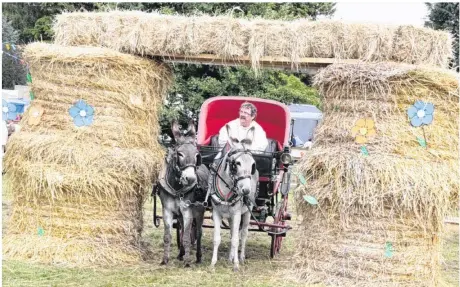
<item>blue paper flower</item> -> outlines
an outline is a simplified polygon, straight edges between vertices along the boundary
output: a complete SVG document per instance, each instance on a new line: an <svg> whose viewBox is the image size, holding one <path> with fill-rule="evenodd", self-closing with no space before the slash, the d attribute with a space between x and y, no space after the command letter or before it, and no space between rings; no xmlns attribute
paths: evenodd
<svg viewBox="0 0 460 287"><path fill-rule="evenodd" d="M69 113L72 117L74 121L74 124L79 127L83 126L87 126L91 125L93 121L94 109L92 106L88 105L85 101L81 100L79 100L76 104L69 109Z"/></svg>
<svg viewBox="0 0 460 287"><path fill-rule="evenodd" d="M2 120L6 121L7 120L15 120L16 118L16 106L13 104L9 103L6 101L2 99Z"/></svg>
<svg viewBox="0 0 460 287"><path fill-rule="evenodd" d="M422 101L417 101L414 105L409 108L407 112L411 123L413 127L418 127L422 125L428 125L432 123L433 119L434 105L430 103L426 103Z"/></svg>

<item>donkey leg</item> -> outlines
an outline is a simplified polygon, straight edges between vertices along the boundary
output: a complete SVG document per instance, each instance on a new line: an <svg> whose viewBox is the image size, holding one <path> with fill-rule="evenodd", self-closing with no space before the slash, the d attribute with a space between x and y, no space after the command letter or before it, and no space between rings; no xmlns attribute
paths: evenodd
<svg viewBox="0 0 460 287"><path fill-rule="evenodd" d="M221 240L221 234L220 236L222 218L218 212L217 212L215 207L214 206L213 213L214 231L213 254L212 258L211 267L214 267L217 261L217 258L218 250Z"/></svg>
<svg viewBox="0 0 460 287"><path fill-rule="evenodd" d="M182 245L183 243L185 253L184 256L185 267L190 267L190 262L191 262L190 258L191 236L191 229L193 221L193 216L191 208L187 208L182 211L184 225L183 226L183 236Z"/></svg>
<svg viewBox="0 0 460 287"><path fill-rule="evenodd" d="M172 236L171 235L171 231L173 220L173 212L165 208L163 210L164 234L164 254L163 259L160 265L164 265L168 264L169 260L171 244L171 240Z"/></svg>
<svg viewBox="0 0 460 287"><path fill-rule="evenodd" d="M198 263L198 264L202 262L202 254L201 243L203 227L202 227L204 220L204 214L205 210L203 207L201 212L201 210L197 212L197 214L195 218L196 220L196 237L197 241L196 252L196 263Z"/></svg>
<svg viewBox="0 0 460 287"><path fill-rule="evenodd" d="M234 227L233 226L232 216L231 215L228 219L230 230L230 242L231 242L233 234ZM234 249L232 244L231 244L229 252L229 256L228 259L230 263L232 263L234 258Z"/></svg>
<svg viewBox="0 0 460 287"><path fill-rule="evenodd" d="M233 252L233 262L234 264L233 271L237 272L239 269L238 254L239 234L239 228L241 220L241 214L240 212L236 212L232 217L232 224L231 245L231 249Z"/></svg>
<svg viewBox="0 0 460 287"><path fill-rule="evenodd" d="M243 222L242 223L241 235L241 244L240 259L239 257L240 262L244 264L245 258L245 252L246 242L248 234L248 230L251 216L249 212L246 212L242 217Z"/></svg>
<svg viewBox="0 0 460 287"><path fill-rule="evenodd" d="M179 216L178 217L178 225L180 222L180 226L178 227L181 232L177 232L177 236L180 236L179 241L178 239L179 245L179 254L177 258L178 260L183 261L184 259L185 251L183 242L184 226L184 221L182 215L181 215Z"/></svg>

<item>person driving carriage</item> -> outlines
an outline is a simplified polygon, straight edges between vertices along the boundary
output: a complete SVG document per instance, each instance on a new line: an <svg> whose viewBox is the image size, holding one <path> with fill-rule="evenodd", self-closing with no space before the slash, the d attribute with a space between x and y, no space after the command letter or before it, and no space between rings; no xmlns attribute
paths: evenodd
<svg viewBox="0 0 460 287"><path fill-rule="evenodd" d="M218 142L219 148L224 148L227 144L230 137L238 139L240 141L246 138L250 129L254 126L254 134L252 139L251 150L258 151L263 151L267 148L268 144L266 133L260 125L255 120L257 113L257 109L254 104L247 102L243 102L240 107L239 112L239 117L236 119L229 122L222 127L219 132ZM215 176L217 166L219 163L223 155L223 151L220 151L215 157L210 167L210 171L211 175L208 180L208 185L211 189L213 177ZM231 130L232 135L229 135L226 126L229 125Z"/></svg>
<svg viewBox="0 0 460 287"><path fill-rule="evenodd" d="M267 148L268 144L267 137L265 132L261 126L255 121L257 114L257 109L254 104L248 102L244 102L240 107L239 112L239 116L238 118L227 123L231 129L232 135L228 135L228 133L225 125L220 129L219 134L219 146L224 147L228 140L229 136L237 139L240 141L246 138L248 132L251 127L254 127L254 136L251 148L253 150L259 151L263 151Z"/></svg>

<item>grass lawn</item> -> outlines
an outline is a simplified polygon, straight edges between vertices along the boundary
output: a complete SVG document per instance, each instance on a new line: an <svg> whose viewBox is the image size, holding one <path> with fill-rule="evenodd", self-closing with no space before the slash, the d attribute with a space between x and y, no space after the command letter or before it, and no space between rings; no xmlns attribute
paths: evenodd
<svg viewBox="0 0 460 287"><path fill-rule="evenodd" d="M204 240L203 263L199 265L193 264L191 268L183 269L183 263L174 258L178 254L175 242L175 234L173 234L172 260L168 266L160 266L163 248L162 244L163 226L155 228L152 222L152 201L148 200L145 204L145 226L143 234L143 240L150 243L155 255L153 259L133 266L116 266L88 268L71 268L8 260L3 260L2 276L3 286L305 286L296 280L289 267L294 253L294 242L299 239L295 229L295 220L290 223L293 228L283 242L283 247L279 256L274 259L269 258L270 237L263 233L250 232L247 244L247 260L245 264L240 266L240 272L234 273L231 265L226 260L230 246L228 231L224 231L219 254L219 260L214 271L209 268L212 254L212 229L204 229ZM443 276L448 286L458 286L459 259L458 226L454 225L449 227L444 239L443 254L445 258L443 265ZM6 222L10 208L10 197L3 183L3 232L7 227ZM290 203L290 210L294 212L294 204Z"/></svg>

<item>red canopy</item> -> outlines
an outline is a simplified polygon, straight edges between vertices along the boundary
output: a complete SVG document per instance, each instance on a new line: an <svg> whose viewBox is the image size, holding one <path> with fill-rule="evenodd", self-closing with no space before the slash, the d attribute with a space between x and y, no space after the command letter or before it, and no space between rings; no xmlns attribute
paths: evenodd
<svg viewBox="0 0 460 287"><path fill-rule="evenodd" d="M209 145L211 137L219 133L219 130L228 122L239 117L239 109L242 103L246 101L252 103L256 106L258 111L256 120L266 132L268 138L274 139L278 142L278 146L280 150L285 146L287 146L289 141L290 114L287 106L276 101L249 97L223 96L211 98L205 101L201 107L198 125L198 144L203 145Z"/></svg>

